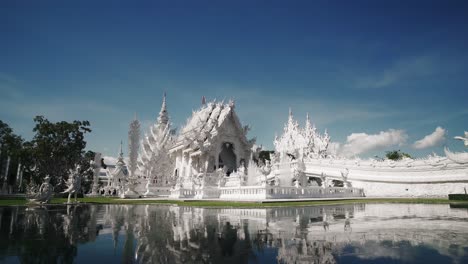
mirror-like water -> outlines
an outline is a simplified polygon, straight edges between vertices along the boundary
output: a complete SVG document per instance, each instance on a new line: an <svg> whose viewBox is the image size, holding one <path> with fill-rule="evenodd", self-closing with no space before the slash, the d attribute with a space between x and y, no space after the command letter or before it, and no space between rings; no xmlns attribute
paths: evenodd
<svg viewBox="0 0 468 264"><path fill-rule="evenodd" d="M468 210L451 208L447 205L403 204L354 204L337 206L245 209L213 209L190 207L147 205L91 205L32 207L0 207L0 262L13 263L121 263L325 263L468 263Z"/></svg>

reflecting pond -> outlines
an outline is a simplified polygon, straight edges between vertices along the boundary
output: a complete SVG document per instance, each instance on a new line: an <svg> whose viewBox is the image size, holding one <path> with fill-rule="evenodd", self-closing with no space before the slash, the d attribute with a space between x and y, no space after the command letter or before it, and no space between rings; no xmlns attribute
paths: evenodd
<svg viewBox="0 0 468 264"><path fill-rule="evenodd" d="M468 209L452 208L448 205L404 204L357 204L330 206L288 207L250 209L184 207L164 205L62 205L39 207L0 207L0 262L5 263L190 263L468 263Z"/></svg>

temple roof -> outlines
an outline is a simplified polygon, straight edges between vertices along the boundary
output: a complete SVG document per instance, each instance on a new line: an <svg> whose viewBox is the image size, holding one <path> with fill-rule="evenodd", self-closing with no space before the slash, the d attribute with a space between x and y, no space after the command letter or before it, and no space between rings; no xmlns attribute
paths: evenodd
<svg viewBox="0 0 468 264"><path fill-rule="evenodd" d="M111 173L114 178L126 178L128 175L128 170L126 165L124 161L122 146L122 140L120 144L120 149L119 156L116 163L114 170Z"/></svg>
<svg viewBox="0 0 468 264"><path fill-rule="evenodd" d="M213 101L202 105L202 107L198 110L193 112L191 117L187 121L186 125L181 130L172 149L181 147L183 148L190 147L194 149L198 149L203 145L209 143L212 139L218 135L219 128L223 126L224 122L230 118L231 116L235 126L241 135L241 141L246 144L248 144L246 137L247 127L243 128L234 109L234 102L232 101L227 104L223 102L217 102Z"/></svg>

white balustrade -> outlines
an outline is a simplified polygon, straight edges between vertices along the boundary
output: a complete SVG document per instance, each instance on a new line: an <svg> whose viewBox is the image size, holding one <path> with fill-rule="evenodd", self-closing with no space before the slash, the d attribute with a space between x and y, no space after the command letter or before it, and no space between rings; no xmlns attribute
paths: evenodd
<svg viewBox="0 0 468 264"><path fill-rule="evenodd" d="M220 194L219 198L224 199L246 200L250 199L254 200L259 199L290 199L313 198L333 198L356 197L360 197L364 196L363 190L356 188L331 187L323 188L317 186L313 187L298 188L294 187L264 186L266 187L256 186L241 186L239 187L224 187L220 188Z"/></svg>

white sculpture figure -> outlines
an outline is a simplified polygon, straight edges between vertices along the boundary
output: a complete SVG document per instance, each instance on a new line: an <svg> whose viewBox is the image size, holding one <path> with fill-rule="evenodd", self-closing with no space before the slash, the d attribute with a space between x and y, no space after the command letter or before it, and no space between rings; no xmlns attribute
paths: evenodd
<svg viewBox="0 0 468 264"><path fill-rule="evenodd" d="M296 161L292 168L292 180L295 181L300 181L298 182L302 185L304 182L305 184L305 165L302 158L300 158L300 159Z"/></svg>
<svg viewBox="0 0 468 264"><path fill-rule="evenodd" d="M224 176L222 176L218 178L218 184L217 182L218 187L223 187L225 184L225 180Z"/></svg>
<svg viewBox="0 0 468 264"><path fill-rule="evenodd" d="M183 185L182 184L181 179L179 176L176 180L176 182L174 186L173 185L173 189L177 190L181 189Z"/></svg>
<svg viewBox="0 0 468 264"><path fill-rule="evenodd" d="M63 192L61 193L68 193L68 199L67 203L71 203L71 196L73 193L75 198L74 199L76 203L77 201L77 195L78 193L81 189L81 177L80 172L81 166L77 165L74 171L71 172L68 181L68 188Z"/></svg>
<svg viewBox="0 0 468 264"><path fill-rule="evenodd" d="M328 186L327 187L328 183L328 180L325 174L322 171L321 176L321 187L323 188L327 188Z"/></svg>
<svg viewBox="0 0 468 264"><path fill-rule="evenodd" d="M197 189L200 189L204 186L203 181L203 173L199 173L193 177L192 180L192 186Z"/></svg>
<svg viewBox="0 0 468 264"><path fill-rule="evenodd" d="M464 143L465 147L468 147L468 131L465 131L464 133L464 137L462 136L457 136L453 138L455 139L462 140Z"/></svg>
<svg viewBox="0 0 468 264"><path fill-rule="evenodd" d="M150 178L148 178L145 186L146 192L143 194L146 196L151 195L150 186L151 181Z"/></svg>
<svg viewBox="0 0 468 264"><path fill-rule="evenodd" d="M35 203L40 203L42 204L47 203L51 200L53 192L53 187L50 183L50 178L48 174L44 179L44 181L39 188L39 189L36 193L32 193L29 197L29 201Z"/></svg>
<svg viewBox="0 0 468 264"><path fill-rule="evenodd" d="M239 174L244 175L246 174L244 161L242 161L244 160L240 161L240 165L237 171Z"/></svg>
<svg viewBox="0 0 468 264"><path fill-rule="evenodd" d="M260 182L262 186L266 185L268 180L268 176L269 176L272 170L272 166L270 161L269 160L265 160L265 165L263 165L260 169L261 175L262 173L262 178L260 178Z"/></svg>
<svg viewBox="0 0 468 264"><path fill-rule="evenodd" d="M239 168L237 170L237 174L240 178L240 182L242 185L245 184L247 175L247 173L244 160L242 160L241 159Z"/></svg>
<svg viewBox="0 0 468 264"><path fill-rule="evenodd" d="M468 152L461 152L457 153L451 152L446 146L444 149L445 155L446 153L447 158L457 163L462 164L468 163ZM455 139L462 140L464 143L465 147L468 147L468 133L466 130L464 133L464 137L462 136L458 136L454 137Z"/></svg>
<svg viewBox="0 0 468 264"><path fill-rule="evenodd" d="M280 179L277 174L276 176L275 174L274 182L274 186L280 186Z"/></svg>
<svg viewBox="0 0 468 264"><path fill-rule="evenodd" d="M263 165L261 169L262 174L266 176L270 174L272 169L271 161L267 160L266 159L264 167Z"/></svg>
<svg viewBox="0 0 468 264"><path fill-rule="evenodd" d="M296 179L294 182L294 186L297 188L300 188L301 186L300 181Z"/></svg>
<svg viewBox="0 0 468 264"><path fill-rule="evenodd" d="M344 171L341 171L341 175L343 180L343 187L347 188L350 187L351 187L351 185L348 180L349 170L347 167Z"/></svg>

